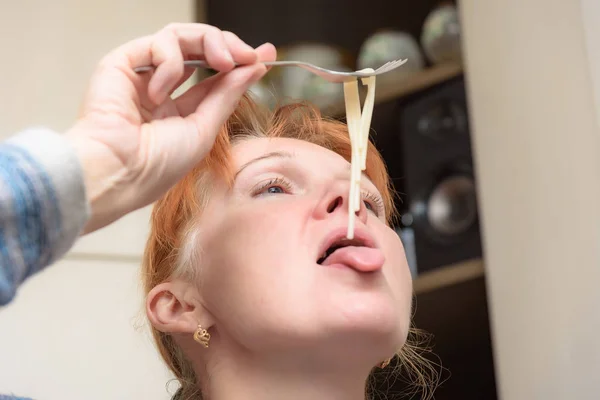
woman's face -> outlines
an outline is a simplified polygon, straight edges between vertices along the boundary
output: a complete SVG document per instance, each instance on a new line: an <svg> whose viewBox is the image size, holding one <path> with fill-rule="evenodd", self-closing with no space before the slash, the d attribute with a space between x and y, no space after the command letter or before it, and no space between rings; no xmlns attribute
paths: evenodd
<svg viewBox="0 0 600 400"><path fill-rule="evenodd" d="M261 351L320 346L329 350L337 348L348 352L348 346L356 346L383 359L388 357L404 343L408 331L411 307L412 283L402 244L397 234L386 225L381 196L373 184L364 177L361 181L364 203L355 221L355 242L345 242L348 222L349 163L336 153L304 141L280 138L269 139L261 138L244 141L234 146L233 155L237 173L232 190L227 189L224 182L215 182L210 201L200 220L196 244L202 249L198 264L198 287L204 308L214 316L217 339L234 342L249 350ZM338 250L322 262L323 254L331 244L351 245Z"/></svg>

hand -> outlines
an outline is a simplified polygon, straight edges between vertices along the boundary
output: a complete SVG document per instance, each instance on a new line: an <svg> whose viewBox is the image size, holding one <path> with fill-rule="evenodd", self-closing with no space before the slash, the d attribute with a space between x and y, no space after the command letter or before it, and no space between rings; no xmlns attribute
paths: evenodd
<svg viewBox="0 0 600 400"><path fill-rule="evenodd" d="M80 118L67 134L79 155L84 169L87 193L92 209L92 217L86 228L87 232L103 227L131 211L152 203L203 159L211 149L217 134L249 87L265 75L267 69L260 61L271 61L276 59L276 49L269 43L254 49L232 34L208 25L191 23L170 25L153 35L134 40L114 50L102 60L93 76L82 107ZM194 68L184 68L183 59L200 59L205 59L218 74L197 84L176 99L171 99L172 93L193 74ZM156 65L154 72L136 73L133 68L146 65ZM246 65L234 69L234 62Z"/></svg>

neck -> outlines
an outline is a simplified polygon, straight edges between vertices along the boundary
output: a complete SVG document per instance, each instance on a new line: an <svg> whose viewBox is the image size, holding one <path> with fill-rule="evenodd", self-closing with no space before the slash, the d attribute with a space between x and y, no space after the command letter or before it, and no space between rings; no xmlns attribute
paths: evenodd
<svg viewBox="0 0 600 400"><path fill-rule="evenodd" d="M354 368L335 360L326 364L310 362L299 357L291 358L281 356L270 359L251 357L242 357L238 355L234 358L226 357L208 365L208 379L204 379L202 383L203 392L207 400L304 400L308 399L317 400L365 400L365 393L366 381L370 372L370 368Z"/></svg>

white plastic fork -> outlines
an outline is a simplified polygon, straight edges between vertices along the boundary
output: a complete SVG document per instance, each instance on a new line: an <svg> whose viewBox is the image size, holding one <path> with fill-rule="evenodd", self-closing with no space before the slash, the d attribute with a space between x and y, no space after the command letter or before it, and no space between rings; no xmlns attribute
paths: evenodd
<svg viewBox="0 0 600 400"><path fill-rule="evenodd" d="M371 76L378 75L389 72L403 65L408 60L398 60L390 61L375 70L369 69L365 69L357 71L349 72L336 71L317 66L306 62L298 61L282 61L264 62L264 66L278 66L287 67L294 66L303 68L333 83L341 83ZM205 60L188 60L183 62L185 66L199 68L212 69ZM134 68L135 72L140 73L154 70L153 65ZM236 64L236 67L242 65Z"/></svg>

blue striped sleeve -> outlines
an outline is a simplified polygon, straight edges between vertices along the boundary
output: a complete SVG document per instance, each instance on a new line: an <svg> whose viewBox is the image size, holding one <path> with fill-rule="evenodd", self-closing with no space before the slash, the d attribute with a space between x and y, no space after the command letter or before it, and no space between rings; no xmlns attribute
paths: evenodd
<svg viewBox="0 0 600 400"><path fill-rule="evenodd" d="M0 305L8 304L14 297L18 287L24 280L39 271L63 255L74 242L87 219L88 211L81 168L74 152L64 137L53 132L44 130L30 130L0 144Z"/></svg>

